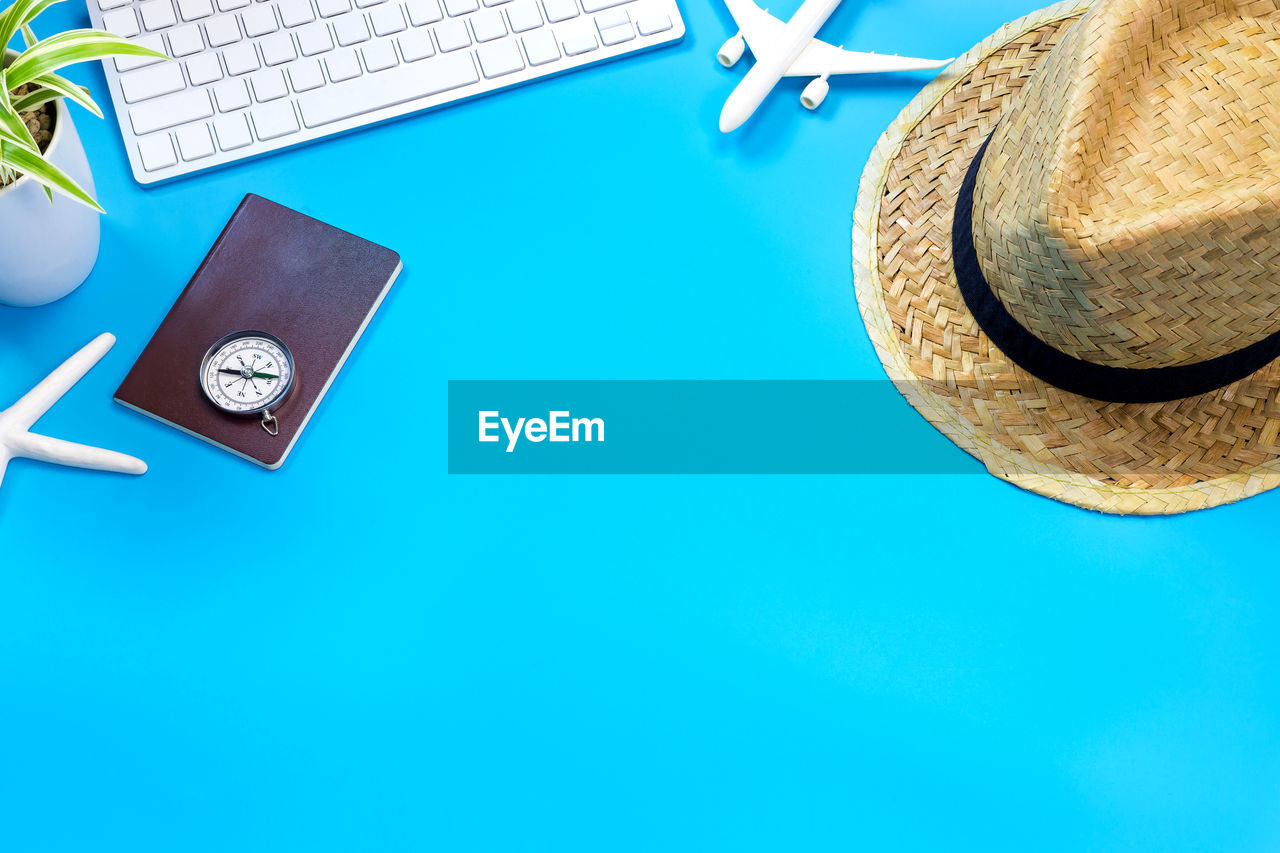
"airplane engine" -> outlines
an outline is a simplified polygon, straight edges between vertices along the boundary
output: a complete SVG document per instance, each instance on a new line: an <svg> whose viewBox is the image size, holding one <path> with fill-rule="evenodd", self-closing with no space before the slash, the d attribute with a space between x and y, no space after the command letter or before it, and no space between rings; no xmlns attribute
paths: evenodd
<svg viewBox="0 0 1280 853"><path fill-rule="evenodd" d="M717 59L723 66L727 68L731 67L741 59L745 50L745 41L740 33L727 40L720 49L717 55Z"/></svg>
<svg viewBox="0 0 1280 853"><path fill-rule="evenodd" d="M806 86L801 95L801 103L807 110L816 110L824 101L829 91L829 84L824 76L814 80Z"/></svg>

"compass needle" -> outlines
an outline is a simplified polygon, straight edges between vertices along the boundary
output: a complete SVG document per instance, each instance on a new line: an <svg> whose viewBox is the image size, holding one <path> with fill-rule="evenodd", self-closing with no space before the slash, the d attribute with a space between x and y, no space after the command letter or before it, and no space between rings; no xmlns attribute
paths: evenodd
<svg viewBox="0 0 1280 853"><path fill-rule="evenodd" d="M287 346L275 336L260 331L245 331L228 335L216 342L205 355L200 367L201 386L206 396L213 405L228 415L245 417L261 416L263 428L273 435L278 433L273 412L291 392L296 371L292 356Z"/></svg>

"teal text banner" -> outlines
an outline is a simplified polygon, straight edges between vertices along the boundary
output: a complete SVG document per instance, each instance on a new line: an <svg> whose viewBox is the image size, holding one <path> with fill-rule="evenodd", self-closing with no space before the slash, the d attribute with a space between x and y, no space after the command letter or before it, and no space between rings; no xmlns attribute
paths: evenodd
<svg viewBox="0 0 1280 853"><path fill-rule="evenodd" d="M885 380L815 381L454 381L449 381L449 471L453 474L774 474L778 475L937 474L979 474L981 467L920 418L902 418L900 410L907 405L893 384Z"/></svg>

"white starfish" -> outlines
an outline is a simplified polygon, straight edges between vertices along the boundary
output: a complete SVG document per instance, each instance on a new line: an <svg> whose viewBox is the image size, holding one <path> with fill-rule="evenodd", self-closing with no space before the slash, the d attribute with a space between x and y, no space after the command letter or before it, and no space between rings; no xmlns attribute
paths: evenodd
<svg viewBox="0 0 1280 853"><path fill-rule="evenodd" d="M0 412L0 483L9 461L14 458L27 458L68 466L138 475L146 472L148 466L139 459L117 452L73 443L29 432L29 428L93 367L114 345L116 338L107 332L99 336L65 362L27 394L6 410Z"/></svg>

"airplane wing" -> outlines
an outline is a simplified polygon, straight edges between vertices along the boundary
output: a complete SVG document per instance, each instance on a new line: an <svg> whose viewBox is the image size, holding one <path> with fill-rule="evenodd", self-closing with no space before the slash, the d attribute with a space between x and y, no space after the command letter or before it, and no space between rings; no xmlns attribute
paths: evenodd
<svg viewBox="0 0 1280 853"><path fill-rule="evenodd" d="M817 77L826 74L835 75L894 72L937 69L949 64L951 60L940 61L848 51L815 38L787 71L785 76ZM750 0L725 0L727 8L751 50L757 56L776 40L786 25Z"/></svg>
<svg viewBox="0 0 1280 853"><path fill-rule="evenodd" d="M939 69L949 64L952 60L933 60L872 53L855 52L836 47L815 38L787 71L785 76L817 77L825 74L838 75L919 71Z"/></svg>
<svg viewBox="0 0 1280 853"><path fill-rule="evenodd" d="M773 16L750 0L725 0L728 9L743 37L754 54L758 55L757 46L762 50L775 41L785 26L784 22Z"/></svg>

